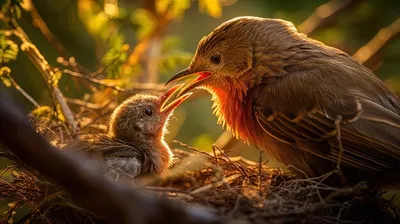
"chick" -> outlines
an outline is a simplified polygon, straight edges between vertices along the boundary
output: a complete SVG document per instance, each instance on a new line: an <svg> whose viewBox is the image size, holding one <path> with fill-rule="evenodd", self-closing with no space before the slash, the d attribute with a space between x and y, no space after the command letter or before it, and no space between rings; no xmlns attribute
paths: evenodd
<svg viewBox="0 0 400 224"><path fill-rule="evenodd" d="M167 131L166 127L169 119L175 108L191 95L190 93L178 98L166 106L164 105L181 85L177 85L158 97L153 95L141 94L134 95L119 105L113 112L110 118L109 126L109 130L107 134L87 134L82 136L66 145L62 149L76 152L97 160L102 164L102 171L108 177L115 181L122 180L132 180L139 176L156 175L163 176L171 163L172 159L172 153L168 145L164 140L164 135Z"/></svg>

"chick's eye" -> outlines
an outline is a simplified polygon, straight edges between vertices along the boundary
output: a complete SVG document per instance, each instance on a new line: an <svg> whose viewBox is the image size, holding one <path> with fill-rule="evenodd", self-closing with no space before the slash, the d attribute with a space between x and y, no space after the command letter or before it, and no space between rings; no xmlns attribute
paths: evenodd
<svg viewBox="0 0 400 224"><path fill-rule="evenodd" d="M212 57L210 59L212 63L216 64L220 64L221 60L221 55L217 54L217 55L210 56Z"/></svg>
<svg viewBox="0 0 400 224"><path fill-rule="evenodd" d="M151 116L153 113L151 108L146 108L144 112L146 114L144 115Z"/></svg>

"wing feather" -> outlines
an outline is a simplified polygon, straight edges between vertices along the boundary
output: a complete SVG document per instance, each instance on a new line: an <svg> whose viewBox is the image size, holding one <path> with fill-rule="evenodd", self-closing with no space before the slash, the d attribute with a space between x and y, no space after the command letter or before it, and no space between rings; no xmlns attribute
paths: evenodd
<svg viewBox="0 0 400 224"><path fill-rule="evenodd" d="M340 115L345 118L341 126L341 139L344 152L342 156L342 161L345 165L369 171L383 171L400 167L400 116L368 100L351 101L348 103L353 105L327 110L321 109L317 111L309 111L299 119L291 120L277 113L274 114L274 119L265 120L261 114L262 110L256 110L256 117L258 122L267 133L279 140L285 139L284 141L313 154L336 163L339 153L339 145L334 118ZM318 143L325 140L329 142L330 149L322 149L318 147ZM353 110L353 116L350 116L349 108L356 108L354 104L360 104L362 107L362 113L358 110Z"/></svg>

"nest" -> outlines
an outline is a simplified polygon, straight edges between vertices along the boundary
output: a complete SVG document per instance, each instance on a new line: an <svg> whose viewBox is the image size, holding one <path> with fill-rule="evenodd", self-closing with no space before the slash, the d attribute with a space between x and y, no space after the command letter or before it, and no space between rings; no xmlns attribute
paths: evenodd
<svg viewBox="0 0 400 224"><path fill-rule="evenodd" d="M363 182L351 188L338 188L325 185L322 181L330 175L337 175L333 172L317 178L299 179L283 169L271 169L261 163L247 161L240 157L230 158L223 152L219 151L211 155L185 145L181 144L187 150L177 149L173 150L176 157L175 163L165 179L145 179L140 181L147 186L148 193L162 195L187 203L202 205L208 208L213 212L229 220L240 223L387 223L400 223L400 210L388 200L384 199L379 191L371 192ZM107 223L104 219L88 212L73 203L70 197L58 187L48 182L37 173L31 170L10 154L4 152L1 156L16 161L1 172L0 187L0 199L9 203L8 211L2 215L1 223L11 223L21 207L29 209L17 223L45 223Z"/></svg>
<svg viewBox="0 0 400 224"><path fill-rule="evenodd" d="M168 197L185 203L201 205L223 218L236 223L378 223L400 223L400 209L382 197L383 192L378 190L370 191L364 182L352 187L341 188L325 185L324 180L337 173L333 172L320 177L304 179L297 178L286 169L276 168L271 168L262 163L262 159L260 154L260 162L249 161L239 157L229 157L217 147L213 147L214 153L210 154L176 141L181 149L174 149L175 160L173 165L164 179L150 178L139 179L139 183L147 189L147 193ZM70 223L107 223L104 219L93 214L73 203L68 194L55 185L49 182L38 173L28 167L10 153L2 152L0 156L12 160L12 164L0 171L0 199L3 204L8 203L7 210L0 219L0 223L53 223L57 224ZM37 120L33 122L39 132L55 146L69 136L67 128L51 120Z"/></svg>

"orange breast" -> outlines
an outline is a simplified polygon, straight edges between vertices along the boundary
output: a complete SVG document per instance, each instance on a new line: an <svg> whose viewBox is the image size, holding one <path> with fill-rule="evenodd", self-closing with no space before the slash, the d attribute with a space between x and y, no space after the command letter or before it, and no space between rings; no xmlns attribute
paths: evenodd
<svg viewBox="0 0 400 224"><path fill-rule="evenodd" d="M258 145L260 139L261 141L263 133L256 134L259 130L252 111L252 102L244 93L244 92L234 88L228 91L215 88L209 88L208 90L212 95L213 106L214 112L218 119L218 124L220 124L228 130L232 132L234 136L241 139L247 143L252 143Z"/></svg>

